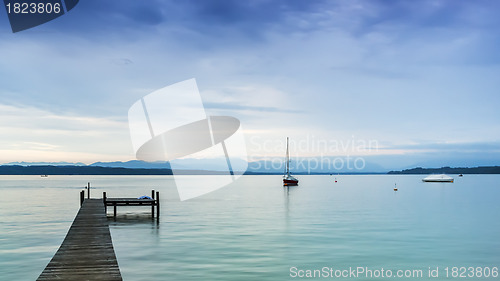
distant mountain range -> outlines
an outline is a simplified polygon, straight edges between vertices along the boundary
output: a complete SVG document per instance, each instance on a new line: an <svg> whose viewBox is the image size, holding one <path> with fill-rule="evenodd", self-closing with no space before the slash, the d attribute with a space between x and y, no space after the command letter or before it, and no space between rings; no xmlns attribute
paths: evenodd
<svg viewBox="0 0 500 281"><path fill-rule="evenodd" d="M130 160L132 161L123 162L119 161L111 162L96 162L89 165L90 166L108 167L113 168L120 168L143 169L169 169L171 168L169 162L147 162L139 160Z"/></svg>
<svg viewBox="0 0 500 281"><path fill-rule="evenodd" d="M400 171L391 171L387 174L500 174L500 166L485 166L481 167L470 167L472 168L463 167L451 168L453 167L430 168L423 168L419 167L411 169L408 169Z"/></svg>
<svg viewBox="0 0 500 281"><path fill-rule="evenodd" d="M96 162L89 165L83 163L53 162L12 162L0 165L0 175L172 175L173 173L169 162L148 162L137 160L133 160L125 162ZM194 175L198 174L213 175L227 174L227 165L220 165L220 161L215 161L215 165L209 160L202 159L198 161L197 159L181 159L176 161L175 170L175 174L185 174Z"/></svg>
<svg viewBox="0 0 500 281"><path fill-rule="evenodd" d="M172 171L169 169L136 169L113 167L85 166L70 166L34 165L27 166L13 165L2 165L0 168L0 175L172 175Z"/></svg>
<svg viewBox="0 0 500 281"><path fill-rule="evenodd" d="M133 160L125 162L98 162L87 165L80 163L76 163L58 162L54 163L48 162L12 162L0 166L0 175L172 175L173 173L169 162L148 162L137 160ZM410 174L434 174L438 173L453 174L500 174L500 166L493 166L475 167L469 168L465 167L457 168L446 167L438 168L417 168L407 169L400 171L384 171L380 166L368 166L368 164L362 169L350 169L348 168L332 170L327 167L315 167L309 170L306 165L294 167L294 174ZM179 160L175 160L176 174L226 174L227 167L219 161L213 161L209 159L183 159ZM274 163L262 161L248 163L248 168L245 174L281 174L283 169L279 163Z"/></svg>
<svg viewBox="0 0 500 281"><path fill-rule="evenodd" d="M57 166L86 166L86 164L79 162L75 163L69 162L27 162L21 161L23 162L11 162L3 164L1 165L8 165L27 166L40 166L44 165Z"/></svg>
<svg viewBox="0 0 500 281"><path fill-rule="evenodd" d="M227 164L226 159L211 158L213 159L177 159L170 162L147 162L139 160L132 160L124 162L119 161L111 162L97 162L87 165L83 163L79 163L57 162L53 163L49 162L13 162L4 164L3 166L10 166L35 167L46 166L65 167L74 166L82 168L81 172L86 174L90 171L99 171L95 169L84 168L86 167L122 168L129 169L150 169L171 170L174 166L176 170L191 171L197 171L198 174L200 171L213 172L227 172ZM371 163L363 163L362 169L358 169L354 167L354 163L339 165L330 161L323 159L323 162L314 158L306 159L299 158L291 162L291 169L294 174L332 174L342 173L346 174L355 173L387 173L388 170L378 165ZM269 161L263 160L259 161L249 162L246 171L247 174L283 174L284 164L282 161ZM231 159L231 163L234 170L242 172L238 167L246 167L246 162L241 159ZM24 171L31 170L33 175L38 168L20 169ZM111 173L118 173L117 170L107 170ZM62 171L62 167L51 171ZM79 169L72 169L73 173ZM2 169L0 165L0 175Z"/></svg>
<svg viewBox="0 0 500 281"><path fill-rule="evenodd" d="M132 160L124 162L119 161L111 162L97 162L87 165L83 163L55 162L11 162L2 165L34 166L84 166L97 167L118 168L141 169L171 169L171 165L168 161L148 162L137 160ZM215 158L213 159L177 159L171 162L175 164L176 169L191 170L202 170L223 171L227 170L226 160L221 161Z"/></svg>

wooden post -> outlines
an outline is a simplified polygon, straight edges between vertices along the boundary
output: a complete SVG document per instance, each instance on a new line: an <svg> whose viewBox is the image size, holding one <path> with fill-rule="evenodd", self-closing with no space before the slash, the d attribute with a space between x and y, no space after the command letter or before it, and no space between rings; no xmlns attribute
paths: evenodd
<svg viewBox="0 0 500 281"><path fill-rule="evenodd" d="M89 181L87 187L88 193L87 191L88 197L89 200L90 198L90 190L91 186L90 188L90 183Z"/></svg>
<svg viewBox="0 0 500 281"><path fill-rule="evenodd" d="M105 214L107 215L107 207L106 198L107 200L106 192L103 192L103 202L105 210Z"/></svg>
<svg viewBox="0 0 500 281"><path fill-rule="evenodd" d="M84 191L83 189L80 193L80 206L82 206L84 201Z"/></svg>
<svg viewBox="0 0 500 281"><path fill-rule="evenodd" d="M112 206L114 206L114 218L116 218L116 216L117 208L116 203Z"/></svg>
<svg viewBox="0 0 500 281"><path fill-rule="evenodd" d="M153 219L155 215L154 214L154 208L155 210L154 201L151 206L151 211L152 217ZM152 195L152 199L155 199L155 192L153 189L151 193Z"/></svg>
<svg viewBox="0 0 500 281"><path fill-rule="evenodd" d="M156 195L156 203L157 207L156 205L157 213L157 220L159 220L160 214L160 202L159 193L157 190Z"/></svg>

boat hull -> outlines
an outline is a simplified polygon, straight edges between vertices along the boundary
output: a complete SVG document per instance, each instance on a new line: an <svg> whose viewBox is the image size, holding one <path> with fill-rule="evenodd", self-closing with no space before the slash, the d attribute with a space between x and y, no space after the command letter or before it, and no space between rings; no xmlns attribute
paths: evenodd
<svg viewBox="0 0 500 281"><path fill-rule="evenodd" d="M454 179L452 177L448 176L445 174L442 174L438 175L431 175L421 180L424 182L449 182L453 183Z"/></svg>
<svg viewBox="0 0 500 281"><path fill-rule="evenodd" d="M283 180L283 185L286 186L294 186L298 185L298 180L284 179Z"/></svg>
<svg viewBox="0 0 500 281"><path fill-rule="evenodd" d="M453 179L449 180L451 179L422 179L423 182L449 182L453 183L454 181Z"/></svg>

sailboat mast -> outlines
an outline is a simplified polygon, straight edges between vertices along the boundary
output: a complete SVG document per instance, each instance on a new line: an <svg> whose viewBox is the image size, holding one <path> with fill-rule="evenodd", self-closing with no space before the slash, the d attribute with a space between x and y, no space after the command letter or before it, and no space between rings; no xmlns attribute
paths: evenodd
<svg viewBox="0 0 500 281"><path fill-rule="evenodd" d="M286 157L286 174L289 175L289 162L290 164L289 155L289 139L287 136L287 142Z"/></svg>

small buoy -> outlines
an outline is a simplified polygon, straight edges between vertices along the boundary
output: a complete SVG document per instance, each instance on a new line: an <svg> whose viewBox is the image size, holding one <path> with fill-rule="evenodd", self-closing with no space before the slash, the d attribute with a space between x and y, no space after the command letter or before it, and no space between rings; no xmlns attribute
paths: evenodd
<svg viewBox="0 0 500 281"><path fill-rule="evenodd" d="M398 191L397 186L396 188L396 184L395 182L394 191Z"/></svg>
<svg viewBox="0 0 500 281"><path fill-rule="evenodd" d="M337 183L337 179L335 177L335 183Z"/></svg>

